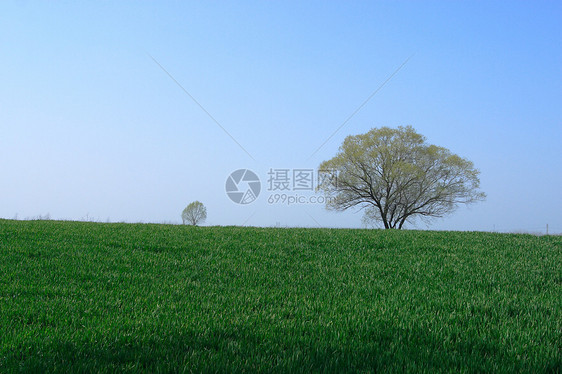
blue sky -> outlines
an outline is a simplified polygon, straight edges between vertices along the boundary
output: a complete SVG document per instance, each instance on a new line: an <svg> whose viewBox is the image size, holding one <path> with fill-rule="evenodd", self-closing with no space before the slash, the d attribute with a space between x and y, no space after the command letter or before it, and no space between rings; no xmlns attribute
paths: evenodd
<svg viewBox="0 0 562 374"><path fill-rule="evenodd" d="M459 209L448 217L408 227L422 229L544 232L547 223L551 232L562 232L562 21L562 2L319 2L7 2L0 4L0 217L23 219L47 214L56 219L86 219L135 222L181 222L180 212L191 201L200 200L208 207L208 225L361 227L361 212L328 213L321 204L269 204L266 200L279 191L268 191L268 170L316 169L321 161L332 158L345 137L366 132L373 127L411 125L431 143L445 147L476 164L487 201ZM233 204L225 193L225 183L231 171L252 169L263 183L259 198L249 205ZM407 63L316 153L312 154L407 59ZM151 59L155 59L218 123L218 124ZM220 125L243 147L233 141ZM299 192L308 199L311 193Z"/></svg>

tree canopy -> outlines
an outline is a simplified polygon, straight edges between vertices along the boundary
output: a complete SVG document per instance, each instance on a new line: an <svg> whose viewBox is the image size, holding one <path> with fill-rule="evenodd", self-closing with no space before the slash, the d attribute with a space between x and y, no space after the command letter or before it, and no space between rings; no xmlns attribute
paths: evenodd
<svg viewBox="0 0 562 374"><path fill-rule="evenodd" d="M459 204L469 204L485 199L485 194L479 190L479 171L475 169L473 163L452 153L448 149L426 143L426 138L418 133L410 126L394 129L386 127L375 128L363 135L347 136L335 157L321 163L319 170L333 172L335 177L320 184L318 188L326 194L326 208L341 211L354 207L365 209L365 219L382 222L385 228L403 228L404 224L418 217L430 218L443 216L454 211Z"/></svg>
<svg viewBox="0 0 562 374"><path fill-rule="evenodd" d="M191 203L183 210L182 215L183 224L196 225L205 221L207 214L206 208L200 201L195 201Z"/></svg>

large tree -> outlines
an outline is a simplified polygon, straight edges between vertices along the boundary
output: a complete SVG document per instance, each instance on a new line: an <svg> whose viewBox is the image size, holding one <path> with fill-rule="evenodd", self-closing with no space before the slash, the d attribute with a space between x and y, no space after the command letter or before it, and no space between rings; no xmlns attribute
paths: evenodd
<svg viewBox="0 0 562 374"><path fill-rule="evenodd" d="M394 129L386 127L372 129L366 134L346 137L335 157L321 163L319 170L333 173L334 178L326 178L318 187L326 194L326 208L341 211L352 207L365 208L365 218L382 222L385 228L402 228L405 223L419 217L431 218L440 217L453 211L460 204L468 204L485 199L485 194L479 190L479 171L475 169L473 163L452 153L448 149L426 143L426 138L418 133L410 126Z"/></svg>
<svg viewBox="0 0 562 374"><path fill-rule="evenodd" d="M191 203L183 210L182 215L183 224L196 225L203 222L206 219L207 215L206 207L199 201L195 201Z"/></svg>

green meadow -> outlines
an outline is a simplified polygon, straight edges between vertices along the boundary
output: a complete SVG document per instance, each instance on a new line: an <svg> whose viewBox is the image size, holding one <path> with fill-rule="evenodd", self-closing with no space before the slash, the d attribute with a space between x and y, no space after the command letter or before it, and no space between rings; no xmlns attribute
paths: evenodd
<svg viewBox="0 0 562 374"><path fill-rule="evenodd" d="M470 232L224 227L192 227L172 225L0 220L0 372L306 372L561 372L562 361L562 237Z"/></svg>

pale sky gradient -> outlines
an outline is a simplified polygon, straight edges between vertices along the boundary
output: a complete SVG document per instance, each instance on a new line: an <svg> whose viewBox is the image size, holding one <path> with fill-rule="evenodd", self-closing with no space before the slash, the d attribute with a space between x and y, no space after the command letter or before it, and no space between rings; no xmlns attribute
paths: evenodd
<svg viewBox="0 0 562 374"><path fill-rule="evenodd" d="M0 2L0 217L24 219L48 214L55 219L143 222L181 222L180 213L189 202L200 199L208 208L207 225L361 227L361 212L329 213L319 204L284 206L268 204L268 169L317 168L321 161L333 157L346 135L365 133L373 127L411 125L431 142L473 161L481 173L481 188L489 196L485 202L461 208L448 217L412 227L421 229L544 232L547 223L551 233L562 231L562 1L395 2L299 1L184 2L124 1L59 2L9 1ZM227 175L240 168L251 168L263 182L260 197L249 205L236 205L224 193ZM310 159L311 154L410 56L403 68ZM254 159L243 150L149 57L156 59Z"/></svg>

